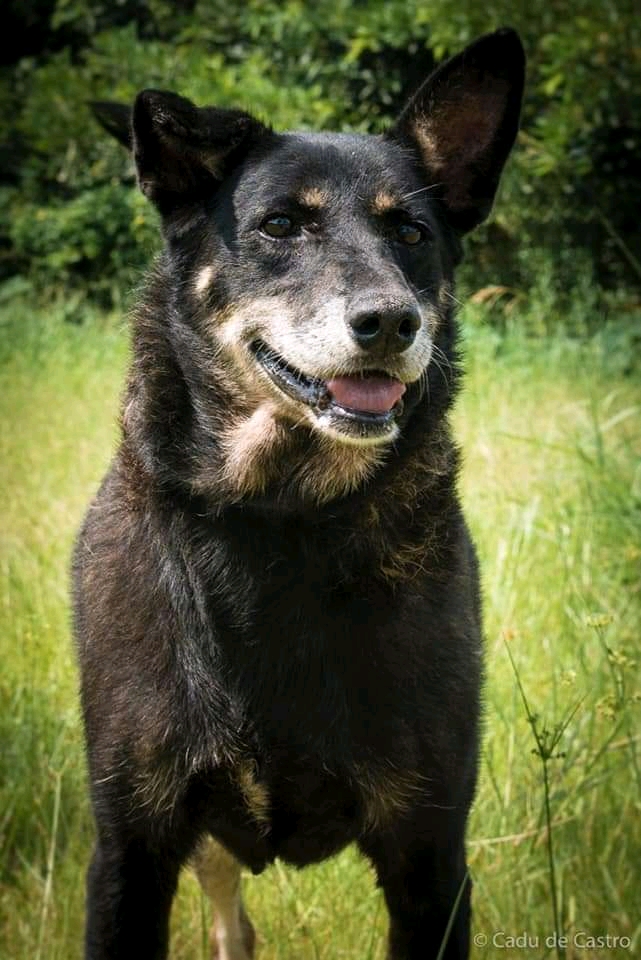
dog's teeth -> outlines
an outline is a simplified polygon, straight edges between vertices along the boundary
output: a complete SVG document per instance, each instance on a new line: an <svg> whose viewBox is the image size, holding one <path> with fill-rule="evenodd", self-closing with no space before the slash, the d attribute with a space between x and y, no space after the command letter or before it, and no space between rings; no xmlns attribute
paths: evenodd
<svg viewBox="0 0 641 960"><path fill-rule="evenodd" d="M316 401L316 405L320 410L326 409L330 405L331 401L331 397L329 393L325 387L322 387L319 391L318 396Z"/></svg>

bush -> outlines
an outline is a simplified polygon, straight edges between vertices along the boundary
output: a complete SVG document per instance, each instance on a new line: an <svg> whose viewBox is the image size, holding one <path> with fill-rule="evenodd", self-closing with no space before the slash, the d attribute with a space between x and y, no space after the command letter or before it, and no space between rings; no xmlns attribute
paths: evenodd
<svg viewBox="0 0 641 960"><path fill-rule="evenodd" d="M549 287L557 292L561 307L587 275L605 289L628 289L633 298L641 291L640 226L641 186L635 167L641 147L641 23L632 0L604 8L590 0L568 0L562 16L544 0L517 7L503 0L480 6L473 0L373 0L356 4L348 0L322 0L308 7L298 0L251 0L237 5L215 0L195 0L179 5L131 0L111 6L94 0L53 0L39 54L17 59L0 74L0 172L6 185L0 192L0 278L19 273L40 288L59 282L100 296L127 283L149 253L152 215L134 195L131 163L120 147L101 133L86 104L90 99L130 100L145 85L175 89L198 101L245 107L281 128L344 128L362 131L381 131L436 61L485 31L507 22L519 29L529 55L529 79L520 145L508 168L494 220L471 238L467 281L471 290L499 282L524 292L540 283L541 271L551 274Z"/></svg>
<svg viewBox="0 0 641 960"><path fill-rule="evenodd" d="M72 287L88 287L96 297L107 304L114 299L114 286L130 285L143 268L155 246L158 230L154 213L142 197L115 182L80 192L69 200L43 205L24 203L19 206L12 221L10 234L15 253L27 264L35 285L40 292L59 285L62 280Z"/></svg>

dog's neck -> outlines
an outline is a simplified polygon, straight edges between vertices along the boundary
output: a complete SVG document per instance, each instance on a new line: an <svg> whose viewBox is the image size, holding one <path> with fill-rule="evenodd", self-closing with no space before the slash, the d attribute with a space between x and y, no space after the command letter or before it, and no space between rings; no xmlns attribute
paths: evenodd
<svg viewBox="0 0 641 960"><path fill-rule="evenodd" d="M457 456L445 415L455 392L457 373L454 361L446 371L435 369L423 392L408 409L399 437L392 446L348 446L308 426L283 419L275 404L264 398L243 396L233 378L216 364L217 379L207 381L207 363L190 364L191 355L202 361L204 348L196 333L181 327L182 344L176 349L176 327L172 325L172 309L162 277L158 277L134 319L133 357L122 417L123 441L119 461L132 501L152 488L179 499L195 514L223 515L229 509L270 518L270 522L296 523L298 518L313 518L315 524L333 521L343 531L340 540L357 540L378 550L388 579L405 578L422 565L430 547L425 541L425 527L437 529L441 512L454 502ZM441 333L453 340L457 337L453 316Z"/></svg>
<svg viewBox="0 0 641 960"><path fill-rule="evenodd" d="M280 425L262 423L262 416L246 427L257 435L245 440L265 447L254 468L261 474L247 477L242 491L236 478L238 448L211 447L209 461L202 461L198 472L181 483L160 459L150 471L150 459L135 432L126 426L119 456L119 469L135 510L135 500L148 504L165 500L173 508L178 506L188 523L207 523L209 519L291 529L293 525L309 543L317 536L332 542L337 577L347 582L376 557L378 577L395 587L444 564L439 552L448 547L441 528L453 522L452 513L458 510L455 492L459 456L446 423L442 423L431 433L428 443L413 444L413 430L399 441L398 448L376 461L358 457L359 448L340 448L331 442L326 450L302 434L288 432Z"/></svg>

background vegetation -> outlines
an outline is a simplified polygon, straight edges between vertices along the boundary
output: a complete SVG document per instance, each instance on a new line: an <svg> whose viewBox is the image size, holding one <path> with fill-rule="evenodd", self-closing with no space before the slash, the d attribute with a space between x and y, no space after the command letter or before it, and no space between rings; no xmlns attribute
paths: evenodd
<svg viewBox="0 0 641 960"><path fill-rule="evenodd" d="M530 0L516 4L508 0L318 0L307 5L300 0L184 0L178 5L161 0L10 0L3 20L6 42L0 78L0 280L12 278L4 297L31 286L48 292L64 283L68 311L70 288L109 304L129 285L157 241L153 213L131 187L133 171L123 150L103 136L86 105L91 98L130 101L143 86L171 87L200 102L244 106L279 127L345 128L373 132L384 127L437 61L488 29L510 23L520 30L529 57L529 78L520 148L508 172L495 220L472 240L467 278L471 292L500 282L500 288L486 294L508 304L542 286L565 308L577 289L592 288L595 303L619 310L637 311L641 281L641 181L637 174L641 143L641 21L636 0Z"/></svg>
<svg viewBox="0 0 641 960"><path fill-rule="evenodd" d="M145 85L174 88L199 101L247 107L279 127L382 129L436 61L485 31L509 22L522 32L530 62L523 131L492 222L471 238L463 286L468 378L454 421L467 457L461 487L484 567L488 661L487 722L481 782L470 830L470 860L475 882L474 960L517 957L605 960L641 956L638 873L641 856L641 692L639 662L641 607L641 290L638 156L641 151L641 21L634 0L531 0L524 2L457 0L320 0L308 5L292 0L184 0L179 5L157 0L10 0L3 8L0 66L0 929L0 960L80 960L84 879L92 838L69 627L67 567L71 541L116 443L116 413L128 352L126 327L114 312L158 244L154 213L136 192L129 158L93 123L88 99L130 100ZM246 882L247 899L260 935L260 960L383 960L385 913L367 866L351 851L300 875L279 866ZM205 960L209 908L186 873L173 916L173 960ZM625 938L618 946L571 946L576 933ZM527 947L493 946L499 933L530 936ZM555 931L571 938L566 951L545 945Z"/></svg>
<svg viewBox="0 0 641 960"><path fill-rule="evenodd" d="M489 946L475 948L474 959L559 957L543 943L558 930L630 938L628 948L567 950L567 960L630 960L641 955L641 919L638 908L638 866L641 861L641 719L639 649L641 614L641 387L612 331L578 339L557 330L538 343L522 332L539 322L524 316L500 334L489 327L482 307L465 310L468 378L454 423L466 453L462 492L481 555L485 586L487 651L486 734L480 788L469 832L470 861L475 883L474 935L490 938ZM85 876L92 836L69 627L67 566L71 541L114 447L117 404L127 358L127 331L120 320L86 308L83 324L64 323L58 311L34 312L15 304L0 311L5 328L0 357L0 563L0 741L0 959L5 960L80 960ZM367 866L351 850L321 866L298 873L278 865L259 878L246 877L247 898L261 938L260 960L384 960L385 911ZM187 872L174 910L172 960L206 960L208 909ZM539 938L540 947L494 950L490 940L499 931ZM527 701L530 721L515 676L516 668ZM551 831L545 829L548 797ZM550 836L555 885L551 881Z"/></svg>

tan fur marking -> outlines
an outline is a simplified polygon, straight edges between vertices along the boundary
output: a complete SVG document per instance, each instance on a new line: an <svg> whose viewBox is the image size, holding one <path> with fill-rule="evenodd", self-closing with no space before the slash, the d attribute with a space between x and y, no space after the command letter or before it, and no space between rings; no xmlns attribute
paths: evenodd
<svg viewBox="0 0 641 960"><path fill-rule="evenodd" d="M134 800L136 807L144 807L154 814L165 814L173 810L176 800L178 779L174 771L163 766L155 769L150 765L138 779L134 793Z"/></svg>
<svg viewBox="0 0 641 960"><path fill-rule="evenodd" d="M273 488L302 497L306 502L320 505L350 493L363 484L388 454L395 437L391 430L385 440L365 440L342 435L316 411L282 393L258 365L247 346L256 337L263 339L282 357L309 376L325 379L354 371L353 345L345 321L345 298L338 295L324 298L316 313L313 336L301 334L294 304L281 297L264 297L240 304L207 320L213 342L219 351L220 367L229 377L228 420L221 432L222 470L203 472L195 476L192 485L194 492L205 494L214 492L237 501ZM430 318L424 305L422 331L414 346L398 359L398 370L390 369L389 373L409 382L421 375L430 359L432 345L429 333Z"/></svg>
<svg viewBox="0 0 641 960"><path fill-rule="evenodd" d="M301 428L307 430L304 419L293 420L289 412L285 413L267 400L246 416L238 417L225 433L222 446L224 452L223 471L215 478L208 474L196 477L192 485L195 491L205 493L214 489L236 500L263 492L270 486L288 488L309 503L322 504L351 492L360 486L386 457L387 450L378 446L349 446L317 431L314 435L314 448L300 448Z"/></svg>
<svg viewBox="0 0 641 960"><path fill-rule="evenodd" d="M330 195L327 191L317 186L313 186L305 189L298 195L297 199L301 205L314 209L318 209L327 206L330 200Z"/></svg>
<svg viewBox="0 0 641 960"><path fill-rule="evenodd" d="M400 198L392 194L385 191L381 191L376 194L371 203L372 212L376 214L383 214L398 207L400 202Z"/></svg>
<svg viewBox="0 0 641 960"><path fill-rule="evenodd" d="M366 520L366 526L373 528L377 528L380 526L381 518L379 506L376 502L372 502L367 505Z"/></svg>
<svg viewBox="0 0 641 960"><path fill-rule="evenodd" d="M313 335L300 332L300 305L283 297L265 297L238 304L222 316L212 316L210 321L212 334L218 344L227 354L231 354L243 373L243 383L250 387L262 379L256 373L254 360L249 358L246 346L241 345L249 339L247 332L250 328L291 364L310 376L325 379L341 374L347 375L354 372L358 362L345 318L347 303L343 295L328 296L325 289L319 305L313 312L314 324ZM431 345L427 323L423 323L414 344L389 365L387 373L409 383L420 376L430 359ZM429 320L424 303L420 305L424 319ZM305 319L309 320L311 316L305 313Z"/></svg>
<svg viewBox="0 0 641 960"><path fill-rule="evenodd" d="M443 178L447 204L452 209L465 208L469 201L470 171L473 164L481 158L492 142L502 115L505 92L505 83L501 80L496 84L493 92L486 88L481 111L478 99L474 96L459 96L454 92L451 100L447 100L436 110L428 115L418 114L412 119L412 130L426 164L434 174Z"/></svg>
<svg viewBox="0 0 641 960"><path fill-rule="evenodd" d="M443 280L439 288L438 295L438 304L440 309L445 312L447 311L452 302L456 302L456 301L452 293L452 286L451 282L447 280Z"/></svg>
<svg viewBox="0 0 641 960"><path fill-rule="evenodd" d="M381 573L386 580L393 582L410 580L427 570L425 563L427 548L424 543L415 544L409 543L400 546L390 555L383 557L379 567Z"/></svg>
<svg viewBox="0 0 641 960"><path fill-rule="evenodd" d="M268 342L275 342L277 331L283 341L272 344L294 364L312 375L324 375L316 369L319 353L326 364L331 347L337 349L337 338L317 346L309 361L297 355L302 345L294 336L283 335L283 329L295 328L295 316L287 323L287 305L276 298L266 298L236 308L221 318L212 318L212 333L222 352L236 367L239 386L233 394L243 397L222 437L224 456L223 470L219 478L225 492L238 499L262 492L270 485L288 485L308 502L321 504L354 490L366 479L385 456L386 450L379 446L348 445L344 440L323 432L311 411L280 393L261 373L243 342L247 338L246 327L260 317L261 330L266 329ZM325 319L339 331L343 326L344 303L341 298L335 297L324 305ZM302 451L301 442L312 426L316 446L311 455L308 446ZM194 489L203 492L212 488L212 476L197 478ZM345 361L344 346L340 358Z"/></svg>
<svg viewBox="0 0 641 960"><path fill-rule="evenodd" d="M418 795L426 792L427 780L423 775L415 771L399 771L391 767L382 771L373 771L363 768L357 772L357 786L364 798L365 810L365 829L377 829L385 826L412 808L416 801Z"/></svg>
<svg viewBox="0 0 641 960"><path fill-rule="evenodd" d="M150 717L150 730L141 725L135 745L136 767L137 773L133 798L134 808L143 808L154 814L165 814L171 812L176 803L183 774L178 756L172 763L167 763L162 754L162 744L169 731L160 729L153 730L154 718Z"/></svg>
<svg viewBox="0 0 641 960"><path fill-rule="evenodd" d="M249 810L256 821L268 831L271 822L270 815L270 797L267 787L256 779L255 763L247 762L239 766L237 774L239 783Z"/></svg>
<svg viewBox="0 0 641 960"><path fill-rule="evenodd" d="M272 402L265 402L246 418L242 418L231 426L224 437L222 446L225 451L224 476L227 482L241 494L253 494L263 492L269 478L269 470L274 453L286 443L286 427L277 417L277 412Z"/></svg>
<svg viewBox="0 0 641 960"><path fill-rule="evenodd" d="M196 276L194 283L194 288L197 294L202 297L202 296L211 284L212 276L213 278L214 269L212 265L207 265L200 270Z"/></svg>
<svg viewBox="0 0 641 960"><path fill-rule="evenodd" d="M297 476L299 488L306 499L322 504L346 495L356 489L371 476L374 470L385 458L387 451L375 446L350 446L336 442L332 437L319 436L319 452L303 465Z"/></svg>
<svg viewBox="0 0 641 960"><path fill-rule="evenodd" d="M211 901L214 918L214 922L210 934L212 949L212 957L216 960L251 960L254 950L255 935L250 921L244 909L241 896L241 872L239 863L223 846L210 837L202 841L192 859L192 864L203 890Z"/></svg>
<svg viewBox="0 0 641 960"><path fill-rule="evenodd" d="M431 171L436 172L442 167L444 160L438 138L433 132L430 123L426 121L422 122L418 118L414 127L414 135L417 141L425 162L429 166Z"/></svg>

